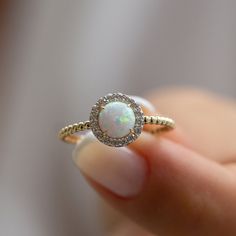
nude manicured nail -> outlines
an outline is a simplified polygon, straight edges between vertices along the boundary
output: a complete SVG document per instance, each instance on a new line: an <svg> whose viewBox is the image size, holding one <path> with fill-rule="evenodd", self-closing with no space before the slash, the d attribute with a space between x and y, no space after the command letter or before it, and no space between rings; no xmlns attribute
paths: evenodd
<svg viewBox="0 0 236 236"><path fill-rule="evenodd" d="M149 101L141 97L137 96L130 96L144 109L146 109L150 112L156 113L156 109L153 104Z"/></svg>
<svg viewBox="0 0 236 236"><path fill-rule="evenodd" d="M117 148L105 146L105 145L98 143L92 135L88 135L81 143L79 143L76 147L73 154L73 159L77 167L87 176L105 188L117 195L123 197L131 197L137 195L142 189L147 176L147 170L148 170L146 161L140 156L126 147Z"/></svg>

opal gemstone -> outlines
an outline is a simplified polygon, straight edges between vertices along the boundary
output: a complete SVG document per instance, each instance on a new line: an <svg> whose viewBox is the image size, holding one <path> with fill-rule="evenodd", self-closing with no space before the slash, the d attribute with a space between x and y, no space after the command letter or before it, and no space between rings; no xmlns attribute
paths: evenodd
<svg viewBox="0 0 236 236"><path fill-rule="evenodd" d="M135 115L132 109L126 103L120 102L110 102L103 108L99 114L99 125L102 131L107 133L108 136L114 138L120 138L125 136L129 134L130 133L130 129L133 129L135 125Z"/></svg>

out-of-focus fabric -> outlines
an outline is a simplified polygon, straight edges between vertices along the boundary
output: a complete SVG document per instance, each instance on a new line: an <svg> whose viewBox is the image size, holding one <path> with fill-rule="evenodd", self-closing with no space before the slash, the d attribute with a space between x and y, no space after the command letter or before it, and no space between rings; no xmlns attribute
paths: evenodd
<svg viewBox="0 0 236 236"><path fill-rule="evenodd" d="M5 77L0 80L1 101L0 130L0 235L23 236L66 236L72 235L91 236L104 235L96 200L97 196L85 182L71 160L72 146L64 144L57 139L57 131L64 125L88 118L91 106L96 102L97 98L109 92L119 91L124 93L140 95L144 94L147 90L163 86L188 85L198 86L234 97L236 93L236 69L235 65L236 53L236 2L228 0L222 1L201 0L155 1L127 0L117 1L98 1L46 0L38 1L26 0L12 2L12 8L8 20L8 45L6 51Z"/></svg>

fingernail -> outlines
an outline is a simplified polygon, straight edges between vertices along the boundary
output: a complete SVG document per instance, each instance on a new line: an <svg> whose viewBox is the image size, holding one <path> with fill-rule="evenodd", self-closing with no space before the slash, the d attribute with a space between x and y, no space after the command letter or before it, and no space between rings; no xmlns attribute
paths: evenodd
<svg viewBox="0 0 236 236"><path fill-rule="evenodd" d="M131 96L140 106L146 109L150 112L152 113L156 113L156 109L153 104L149 101L141 97L137 96Z"/></svg>
<svg viewBox="0 0 236 236"><path fill-rule="evenodd" d="M147 177L147 172L148 170L146 161L140 156L133 151L125 147L117 148L106 146L100 143L91 135L89 135L82 140L76 147L73 154L73 159L76 165L81 171L84 174L105 188L117 195L123 197L131 197L135 196L141 192L145 181Z"/></svg>

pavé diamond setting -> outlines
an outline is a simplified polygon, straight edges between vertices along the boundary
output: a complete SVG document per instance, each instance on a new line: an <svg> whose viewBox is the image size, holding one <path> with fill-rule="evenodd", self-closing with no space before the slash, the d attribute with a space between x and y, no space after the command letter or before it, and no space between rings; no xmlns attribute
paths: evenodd
<svg viewBox="0 0 236 236"><path fill-rule="evenodd" d="M120 147L125 146L135 141L140 135L142 131L145 124L149 124L156 125L153 129L146 129L153 134L158 133L161 131L167 131L173 129L175 125L175 122L169 118L156 115L152 116L148 116L144 115L141 107L134 99L127 95L120 93L112 93L100 98L92 108L91 111L89 120L87 121L76 123L65 127L60 130L59 135L60 139L66 142L75 144L82 140L84 136L82 135L74 135L75 133L91 129L95 137L101 142L106 145L116 147Z"/></svg>

